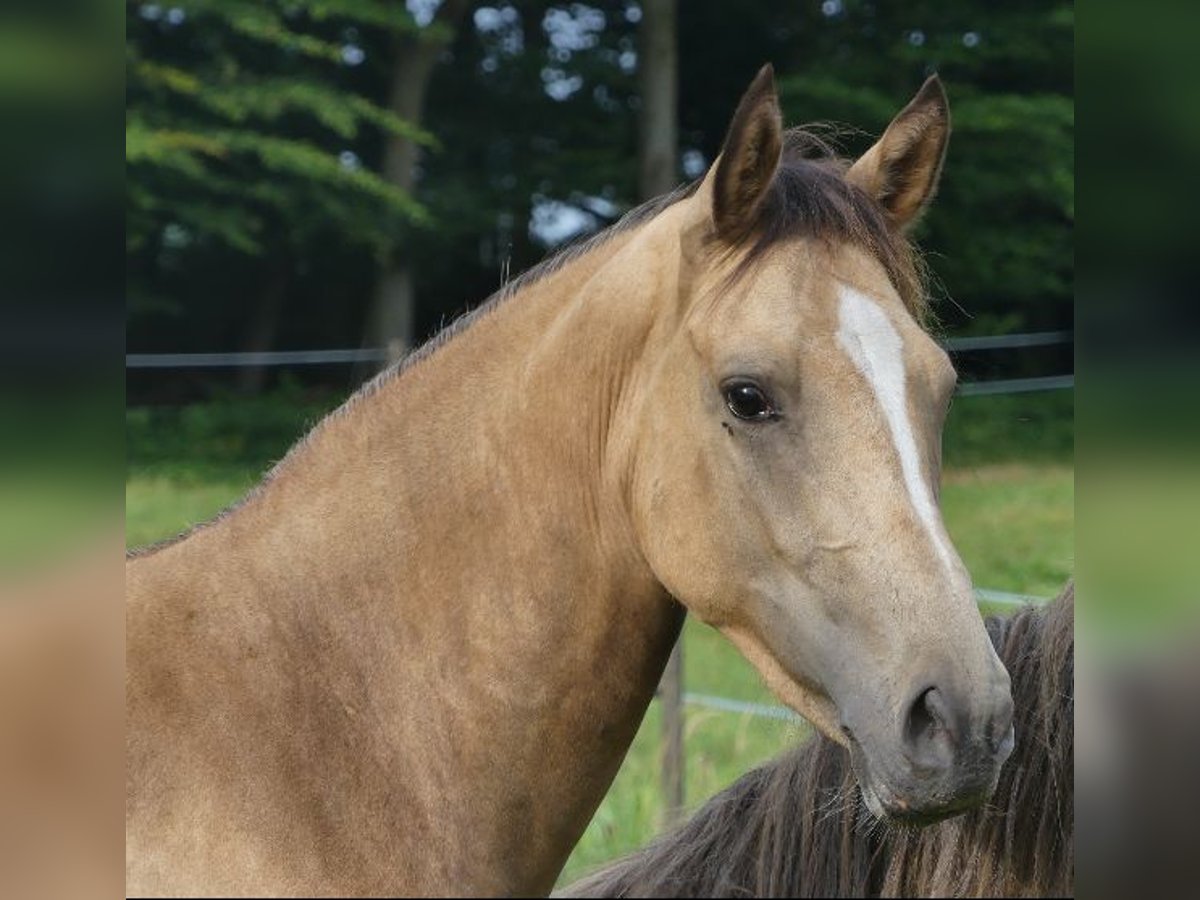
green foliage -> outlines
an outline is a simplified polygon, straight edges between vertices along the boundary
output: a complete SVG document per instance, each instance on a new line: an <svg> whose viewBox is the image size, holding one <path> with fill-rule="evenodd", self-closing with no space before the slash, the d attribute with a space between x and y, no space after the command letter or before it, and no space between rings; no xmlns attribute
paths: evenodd
<svg viewBox="0 0 1200 900"><path fill-rule="evenodd" d="M1070 2L1043 3L1020 0L1000 6L975 2L882 4L846 0L839 14L815 23L811 61L781 78L781 93L786 112L795 122L818 115L878 134L929 72L937 71L948 89L954 130L939 195L918 232L937 279L935 295L948 295L953 302L938 308L947 326L956 332L977 334L1059 327L1070 321L1072 304L1074 195L1073 8ZM865 149L866 136L860 134L848 142L853 150Z"/></svg>
<svg viewBox="0 0 1200 900"><path fill-rule="evenodd" d="M1074 456L1074 391L1068 389L1008 395L980 395L955 397L943 433L943 461L946 469L1023 462L1050 462L1070 464Z"/></svg>
<svg viewBox="0 0 1200 900"><path fill-rule="evenodd" d="M285 380L280 389L254 397L220 393L211 401L183 406L128 408L126 415L126 451L129 469L143 474L167 477L188 483L216 478L242 482L261 474L287 452L289 446L339 402L338 396L325 391L307 392L294 382Z"/></svg>
<svg viewBox="0 0 1200 900"><path fill-rule="evenodd" d="M537 218L551 203L569 209L587 230L602 228L637 201L638 19L635 1L579 3L484 0L472 5L453 35L436 23L418 27L406 4L384 0L190 0L181 24L146 17L144 4L127 4L129 107L127 122L130 345L138 349L234 349L249 344L255 312L274 291L287 296L279 327L266 341L291 346L356 346L363 338L383 260L404 259L415 270L417 333L424 336L491 294L502 279L539 261L549 249ZM854 125L841 138L849 155L862 151L932 70L940 73L950 95L955 127L939 196L916 233L934 272L934 301L945 332L979 334L1069 327L1072 318L1074 193L1073 3L1037 0L881 3L876 0L798 3L742 0L733 16L726 2L691 0L679 8L680 124L681 180L712 164L741 91L764 62L774 62L788 123L818 119ZM402 47L414 33L440 47L419 130L384 109ZM389 134L425 143L411 198L389 186L379 175ZM1046 371L1022 366L1033 355L996 354L1029 375Z"/></svg>
<svg viewBox="0 0 1200 900"><path fill-rule="evenodd" d="M358 0L322 0L312 3L223 0L187 0L167 10L147 4L128 3L126 152L128 193L127 245L134 259L168 248L192 253L198 264L213 243L252 256L272 250L305 253L333 232L340 243L382 254L394 246L404 224L428 220L423 206L357 160L384 135L399 135L428 145L433 139L383 107L356 85L345 56L346 36L366 28L393 36L417 29L403 4Z"/></svg>

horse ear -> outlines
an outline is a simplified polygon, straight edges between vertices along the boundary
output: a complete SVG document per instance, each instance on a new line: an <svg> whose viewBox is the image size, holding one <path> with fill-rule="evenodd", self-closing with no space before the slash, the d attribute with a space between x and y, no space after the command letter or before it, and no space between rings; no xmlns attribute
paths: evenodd
<svg viewBox="0 0 1200 900"><path fill-rule="evenodd" d="M879 140L848 170L846 178L876 199L896 225L905 229L913 224L935 193L946 151L950 130L950 118L948 101L940 80L935 74L926 81L912 101L895 117Z"/></svg>
<svg viewBox="0 0 1200 900"><path fill-rule="evenodd" d="M735 241L749 231L755 221L758 210L778 167L782 148L782 119L777 97L772 65L767 64L760 70L740 101L732 121L716 166L712 202L713 219L717 233L723 239Z"/></svg>

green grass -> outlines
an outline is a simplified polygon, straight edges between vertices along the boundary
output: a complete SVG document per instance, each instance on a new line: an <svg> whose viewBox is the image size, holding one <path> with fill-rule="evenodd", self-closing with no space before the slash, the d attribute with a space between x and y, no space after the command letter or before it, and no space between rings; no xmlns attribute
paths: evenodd
<svg viewBox="0 0 1200 900"><path fill-rule="evenodd" d="M1059 464L1040 465L1011 465L949 471L943 479L942 510L949 532L978 586L1039 596L1054 596L1074 569L1074 468Z"/></svg>
<svg viewBox="0 0 1200 900"><path fill-rule="evenodd" d="M1032 395L1021 397L970 397L955 402L947 428L942 503L948 529L978 586L1042 596L1053 596L1073 570L1074 514L1074 472L1071 462L1071 396ZM131 410L126 418L129 466L126 490L127 540L131 547L169 536L207 518L241 496L288 446L336 398L304 395L292 388L285 396L249 401L225 401L179 410ZM649 840L662 826L659 707L656 701L650 708L618 776L564 870L562 883ZM746 771L801 739L806 729L800 725L688 706L686 718L686 796L693 808ZM683 632L686 690L769 704L776 703L750 666L719 634L691 619Z"/></svg>
<svg viewBox="0 0 1200 900"><path fill-rule="evenodd" d="M172 477L162 474L134 475L128 478L126 486L126 542L128 547L137 547L181 533L196 524L205 521L245 493L257 480L249 473L226 473L209 479Z"/></svg>

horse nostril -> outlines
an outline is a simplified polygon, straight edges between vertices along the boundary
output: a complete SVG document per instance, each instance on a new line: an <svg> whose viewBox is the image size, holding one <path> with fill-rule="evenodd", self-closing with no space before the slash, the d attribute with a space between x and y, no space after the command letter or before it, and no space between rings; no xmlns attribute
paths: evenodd
<svg viewBox="0 0 1200 900"><path fill-rule="evenodd" d="M952 743L953 737L948 726L948 711L943 697L936 687L929 687L918 694L909 709L904 726L904 739L914 762L929 768L943 768L952 763L953 752Z"/></svg>
<svg viewBox="0 0 1200 900"><path fill-rule="evenodd" d="M910 743L917 741L931 730L939 723L934 711L930 708L929 701L931 696L937 689L930 687L919 693L910 708L906 724L906 737Z"/></svg>

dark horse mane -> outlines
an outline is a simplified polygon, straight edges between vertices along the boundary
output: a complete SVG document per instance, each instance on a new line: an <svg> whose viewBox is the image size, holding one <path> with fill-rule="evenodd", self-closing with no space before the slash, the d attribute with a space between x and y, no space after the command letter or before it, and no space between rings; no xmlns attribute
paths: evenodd
<svg viewBox="0 0 1200 900"><path fill-rule="evenodd" d="M1010 617L988 617L987 630L1012 678L1017 741L990 805L924 829L891 827L874 821L861 803L844 748L824 738L813 739L748 774L709 801L681 827L627 857L568 887L560 896L821 897L888 896L1069 896L1074 890L1074 589L1070 583L1058 599L1044 608L1026 607Z"/></svg>

